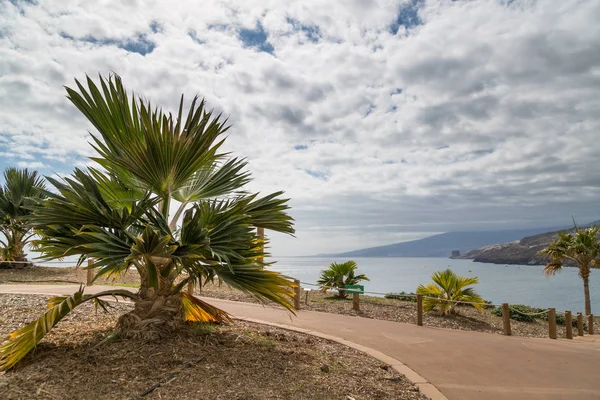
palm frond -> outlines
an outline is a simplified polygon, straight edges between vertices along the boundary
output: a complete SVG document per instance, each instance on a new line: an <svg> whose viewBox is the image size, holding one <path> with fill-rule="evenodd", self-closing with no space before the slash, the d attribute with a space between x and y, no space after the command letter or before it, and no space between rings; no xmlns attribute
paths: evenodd
<svg viewBox="0 0 600 400"><path fill-rule="evenodd" d="M271 271L258 267L253 264L232 264L228 266L217 265L208 268L214 269L216 275L224 282L230 286L252 295L258 300L264 302L269 301L282 306L288 310L294 312L292 301L294 294L293 290L296 286L289 278L277 272Z"/></svg>
<svg viewBox="0 0 600 400"><path fill-rule="evenodd" d="M476 292L473 288L467 286L477 284L479 281L477 277L465 277L456 275L450 268L443 271L438 271L432 274L432 282L426 285L419 285L417 289L416 293L424 296L423 305L425 311L431 311L438 305L442 315L449 313L456 313L456 308L457 304L468 304L480 311L484 309L484 301Z"/></svg>
<svg viewBox="0 0 600 400"><path fill-rule="evenodd" d="M57 296L53 297L48 300L48 306L49 310L40 317L21 328L8 335L7 341L0 345L0 371L10 369L15 365L36 347L36 346L51 329L76 307L88 300L97 299L102 296L119 296L123 297L136 298L134 294L125 290L117 290L101 292L93 295L84 295L84 290L82 285L79 290L72 295L64 296Z"/></svg>
<svg viewBox="0 0 600 400"><path fill-rule="evenodd" d="M132 95L131 101L119 77L115 75L107 79L100 77L101 91L91 78L87 78L87 88L76 80L77 90L67 88L68 98L83 113L99 132L100 136L92 135L95 149L99 154L104 167L112 172L114 166L128 172L162 198L168 200L172 194L185 187L197 171L208 169L224 155L216 153L224 141L217 139L229 129L220 117L206 111L204 101L193 100L183 124L183 98L181 99L178 117L163 113L162 109L153 107L150 103Z"/></svg>
<svg viewBox="0 0 600 400"><path fill-rule="evenodd" d="M228 322L232 322L231 316L226 312L199 299L185 292L181 292L181 304L185 320L192 322L213 322L217 323Z"/></svg>

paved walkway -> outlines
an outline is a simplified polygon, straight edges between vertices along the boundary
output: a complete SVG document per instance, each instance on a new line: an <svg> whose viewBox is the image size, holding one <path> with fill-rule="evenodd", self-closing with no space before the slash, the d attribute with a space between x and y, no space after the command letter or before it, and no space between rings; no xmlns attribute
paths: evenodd
<svg viewBox="0 0 600 400"><path fill-rule="evenodd" d="M308 311L300 311L296 317L280 309L245 303L211 299L211 303L227 311L237 317L248 318L286 325L334 336L374 349L403 362L434 385L451 400L509 399L514 400L600 399L600 336L589 336L573 340L536 339L425 327L408 324ZM43 285L0 285L0 293L20 293L65 294L75 292L75 286ZM105 290L110 287L92 286L86 292Z"/></svg>

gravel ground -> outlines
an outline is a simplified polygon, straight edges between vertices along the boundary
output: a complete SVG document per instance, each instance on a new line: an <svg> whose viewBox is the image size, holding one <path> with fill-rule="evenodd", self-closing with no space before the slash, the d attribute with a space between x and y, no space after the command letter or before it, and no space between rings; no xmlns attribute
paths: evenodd
<svg viewBox="0 0 600 400"><path fill-rule="evenodd" d="M33 355L28 357L13 370L0 374L0 391L2 399L128 399L135 398L158 383L163 384L142 398L154 399L338 399L342 400L377 399L420 400L427 399L409 382L391 368L353 349L321 339L275 328L243 322L227 326L193 324L168 340L150 342L138 340L108 341L99 346L93 347L108 336L119 315L130 309L130 304L118 303L111 314L95 313L91 305L82 305L57 325L53 331L43 339ZM4 336L42 313L45 309L46 296L28 295L0 295L0 337Z"/></svg>
<svg viewBox="0 0 600 400"><path fill-rule="evenodd" d="M77 268L73 267L35 267L19 269L0 269L0 284L22 283L49 284L80 283L86 283L87 275L87 270L81 268ZM116 285L139 286L139 276L136 271L132 271L114 278L99 278L95 283L103 285Z"/></svg>

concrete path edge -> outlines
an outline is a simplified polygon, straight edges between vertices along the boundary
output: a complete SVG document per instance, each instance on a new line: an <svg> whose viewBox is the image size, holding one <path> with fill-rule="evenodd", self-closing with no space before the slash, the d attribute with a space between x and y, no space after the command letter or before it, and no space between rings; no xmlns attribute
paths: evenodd
<svg viewBox="0 0 600 400"><path fill-rule="evenodd" d="M410 381L418 387L420 392L424 394L433 400L449 400L446 396L439 391L435 386L405 364L400 361L372 348L367 347L339 337L326 334L317 331L300 328L290 325L275 323L252 318L233 316L237 320L261 324L287 330L309 335L336 342L362 352L390 366L399 373L403 375Z"/></svg>

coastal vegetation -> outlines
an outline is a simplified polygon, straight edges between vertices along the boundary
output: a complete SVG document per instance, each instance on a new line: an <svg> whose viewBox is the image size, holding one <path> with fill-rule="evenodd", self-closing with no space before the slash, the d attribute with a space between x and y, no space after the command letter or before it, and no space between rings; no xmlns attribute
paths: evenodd
<svg viewBox="0 0 600 400"><path fill-rule="evenodd" d="M287 212L287 199L281 198L282 191L262 196L245 191L243 186L251 180L244 160L230 157L221 149L228 126L225 120L206 109L205 101L194 98L185 114L183 96L175 116L141 98L128 94L120 78L112 75L108 78L100 77L99 86L88 77L87 86L76 80L76 89L66 88L68 98L98 131L91 135L96 156L91 158L96 165L85 170L77 169L65 179L46 178L55 187L43 204L30 206L35 215L28 220L39 236L33 243L47 260L76 256L81 264L87 259L95 259L96 279L130 273L138 273L140 286L137 293L117 288L90 295L82 288L70 296L58 296L48 300L48 310L39 318L11 334L10 340L0 345L0 369L9 369L36 347L37 343L64 317L81 304L90 301L100 308L109 307L103 297L127 297L135 306L117 320L114 335L123 338L165 339L186 322L224 322L232 320L227 313L183 291L189 283L197 285L215 278L264 302L270 301L292 311L293 283L278 273L268 270L264 261L266 241L257 234L257 227L293 235L293 221Z"/></svg>
<svg viewBox="0 0 600 400"><path fill-rule="evenodd" d="M4 172L4 183L0 189L0 268L18 268L27 266L27 256L25 252L25 247L33 236L32 225L29 219L32 211L32 207L46 197L44 180L34 171L9 167Z"/></svg>
<svg viewBox="0 0 600 400"><path fill-rule="evenodd" d="M342 263L332 262L327 270L323 270L320 277L317 281L317 284L321 286L322 291L326 291L332 289L338 289L338 298L347 298L346 289L346 285L356 285L364 280L369 281L369 278L363 274L355 275L355 273L358 268L357 263L351 260Z"/></svg>
<svg viewBox="0 0 600 400"><path fill-rule="evenodd" d="M554 275L562 270L565 261L568 261L576 265L579 271L579 276L583 282L585 307L585 314L592 315L589 284L591 269L600 267L600 241L598 237L600 226L595 226L583 229L576 226L574 232L565 233L559 231L557 239L553 241L543 250L539 253L548 258L549 262L544 269L545 275Z"/></svg>
<svg viewBox="0 0 600 400"><path fill-rule="evenodd" d="M470 277L458 276L450 269L433 273L431 277L433 282L426 285L419 285L415 293L424 295L423 302L423 309L427 312L438 308L441 315L458 314L458 302L464 302L463 304L470 305L479 311L483 310L485 306L483 298L478 295L474 289L467 286L476 285L479 281L477 277Z"/></svg>

